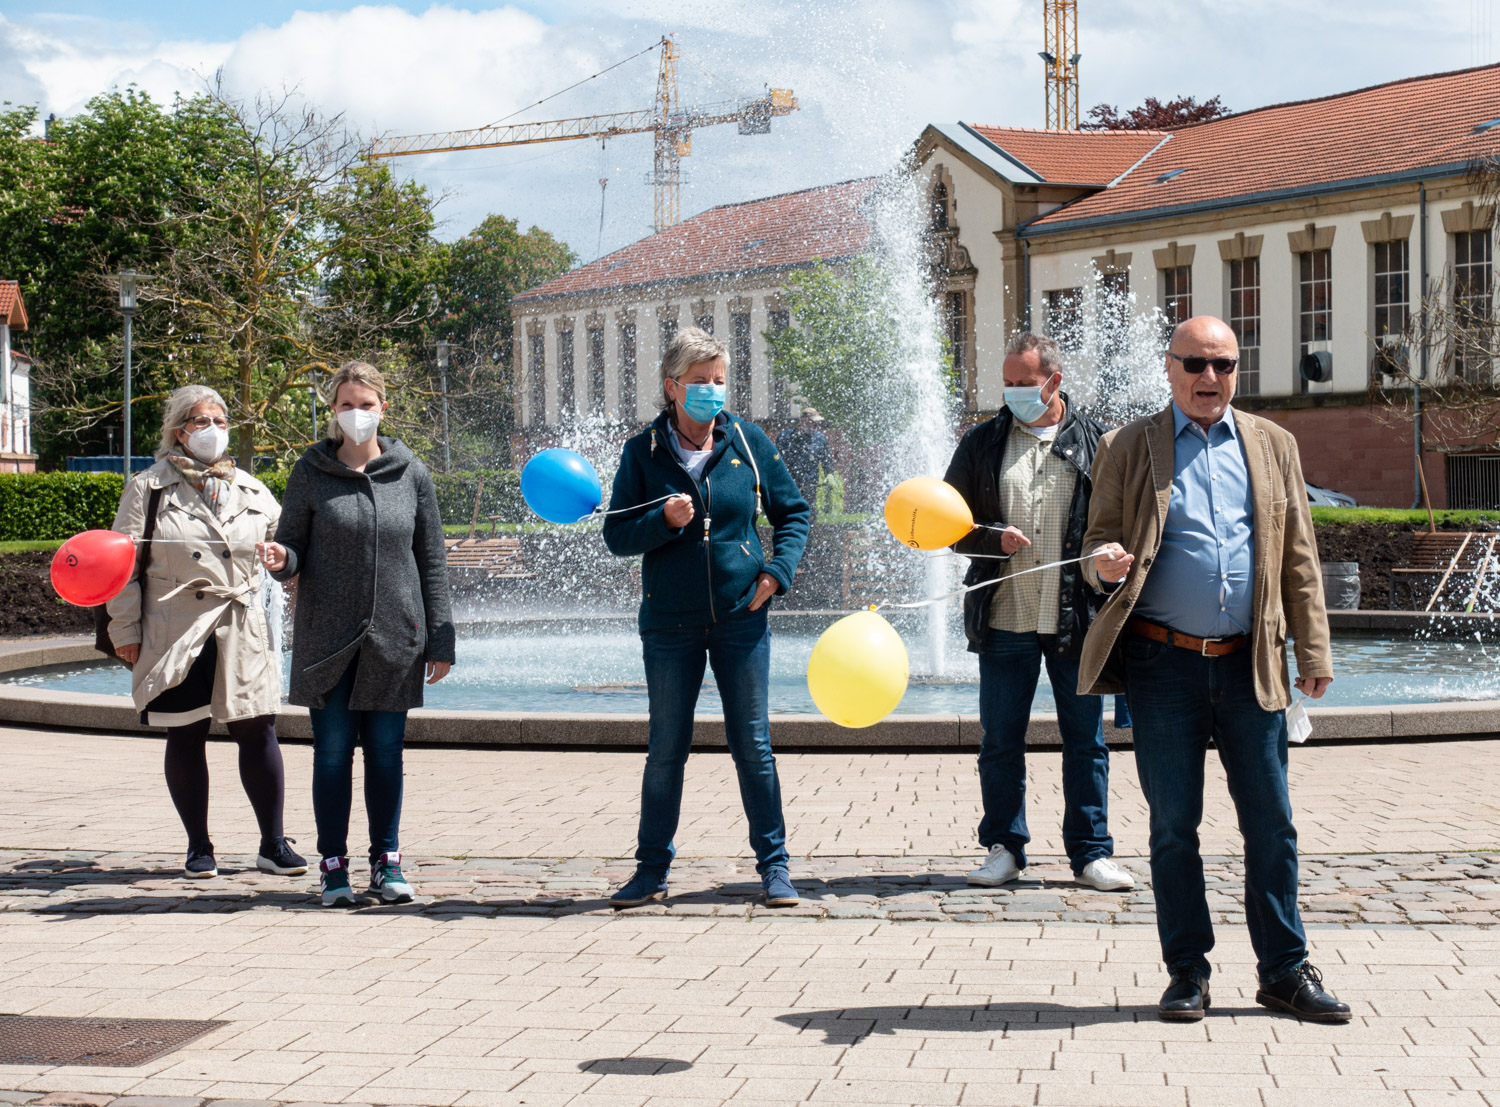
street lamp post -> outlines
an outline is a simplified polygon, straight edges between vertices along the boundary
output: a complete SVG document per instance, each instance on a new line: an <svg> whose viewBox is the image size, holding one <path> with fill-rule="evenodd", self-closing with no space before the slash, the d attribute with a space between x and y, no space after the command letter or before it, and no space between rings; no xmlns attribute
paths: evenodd
<svg viewBox="0 0 1500 1107"><path fill-rule="evenodd" d="M133 450L132 420L132 318L137 306L136 275L133 269L125 269L119 275L119 309L124 321L124 380L123 403L123 448L122 471L126 480L130 479Z"/></svg>
<svg viewBox="0 0 1500 1107"><path fill-rule="evenodd" d="M449 434L449 415L447 374L450 352L450 342L439 340L436 344L436 359L440 371L442 398L442 421L444 452L444 472L451 472L451 452Z"/></svg>

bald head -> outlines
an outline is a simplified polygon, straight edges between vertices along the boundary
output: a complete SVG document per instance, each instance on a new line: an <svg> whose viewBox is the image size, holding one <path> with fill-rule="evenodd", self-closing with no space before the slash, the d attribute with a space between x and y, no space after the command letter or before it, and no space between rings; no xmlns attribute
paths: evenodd
<svg viewBox="0 0 1500 1107"><path fill-rule="evenodd" d="M1236 375L1234 371L1220 373L1210 365L1198 373L1188 373L1183 359L1228 359L1237 361L1239 353L1236 336L1227 323L1215 317L1203 315L1186 320L1174 327L1168 347L1166 366L1174 402L1191 419L1206 429L1223 417L1235 393Z"/></svg>

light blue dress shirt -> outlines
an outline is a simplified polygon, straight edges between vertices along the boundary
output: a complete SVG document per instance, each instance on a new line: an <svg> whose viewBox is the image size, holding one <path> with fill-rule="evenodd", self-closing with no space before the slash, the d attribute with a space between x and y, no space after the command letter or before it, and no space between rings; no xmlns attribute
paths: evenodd
<svg viewBox="0 0 1500 1107"><path fill-rule="evenodd" d="M1245 454L1230 408L1206 433L1174 404L1174 475L1163 539L1134 610L1136 615L1193 636L1218 638L1248 633L1253 617L1254 562L1253 508Z"/></svg>

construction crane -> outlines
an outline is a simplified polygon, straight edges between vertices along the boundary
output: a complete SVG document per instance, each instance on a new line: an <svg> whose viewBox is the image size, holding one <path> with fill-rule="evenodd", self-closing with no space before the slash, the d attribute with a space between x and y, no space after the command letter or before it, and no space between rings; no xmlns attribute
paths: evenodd
<svg viewBox="0 0 1500 1107"><path fill-rule="evenodd" d="M792 90L772 88L762 97L697 108L680 106L677 79L679 50L669 35L660 40L661 54L654 105L647 109L550 121L376 139L365 154L372 159L592 138L601 141L629 134L654 133L654 167L648 182L654 185L654 229L659 232L680 222L681 159L690 155L694 129L737 122L740 134L769 134L772 117L787 115L799 108Z"/></svg>
<svg viewBox="0 0 1500 1107"><path fill-rule="evenodd" d="M1044 27L1045 49L1039 53L1045 64L1046 130L1071 130L1079 127L1078 63L1081 57L1077 50L1077 0L1044 0Z"/></svg>

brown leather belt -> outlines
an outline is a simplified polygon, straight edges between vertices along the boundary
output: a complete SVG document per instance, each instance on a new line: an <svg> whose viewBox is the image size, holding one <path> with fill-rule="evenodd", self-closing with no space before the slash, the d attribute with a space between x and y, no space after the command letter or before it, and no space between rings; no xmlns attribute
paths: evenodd
<svg viewBox="0 0 1500 1107"><path fill-rule="evenodd" d="M1248 643L1248 636L1244 635L1222 638L1200 638L1182 633L1136 616L1128 621L1126 629L1132 633L1167 645L1192 651L1203 656L1216 657L1234 653L1244 648Z"/></svg>

